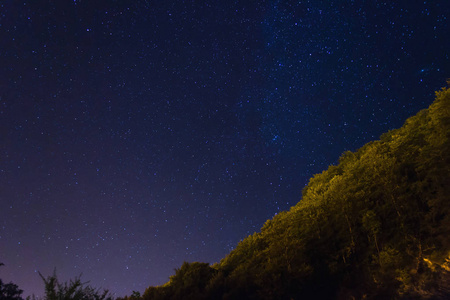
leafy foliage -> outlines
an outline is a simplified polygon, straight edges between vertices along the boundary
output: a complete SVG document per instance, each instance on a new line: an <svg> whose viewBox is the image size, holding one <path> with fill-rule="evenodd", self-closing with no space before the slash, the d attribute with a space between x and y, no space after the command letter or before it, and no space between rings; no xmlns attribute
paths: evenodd
<svg viewBox="0 0 450 300"><path fill-rule="evenodd" d="M143 295L143 299L167 299L168 296L171 299L205 299L206 297L205 292L206 286L216 272L216 270L212 268L206 263L194 262L192 263L184 262L181 268L175 270L175 275L171 276L169 281L165 286L156 288L151 287L146 290Z"/></svg>
<svg viewBox="0 0 450 300"><path fill-rule="evenodd" d="M202 263L183 264L163 287L148 287L143 296L144 300L159 299L290 299L310 298L341 299L355 298L378 299L443 298L450 297L449 281L450 277L450 235L450 89L444 88L436 93L436 100L429 108L408 119L402 127L382 135L380 140L368 143L356 152L345 152L339 160L339 164L313 177L303 191L301 201L287 212L280 213L262 227L261 231L246 238L219 263L212 267Z"/></svg>
<svg viewBox="0 0 450 300"><path fill-rule="evenodd" d="M24 300L21 296L23 292L21 289L19 289L17 285L11 282L5 284L0 278L0 300ZM0 262L0 266L4 266L4 264Z"/></svg>
<svg viewBox="0 0 450 300"><path fill-rule="evenodd" d="M17 285L13 283L10 283L4 284L0 278L0 300L20 300L24 299L21 296L23 292L21 289L19 289Z"/></svg>

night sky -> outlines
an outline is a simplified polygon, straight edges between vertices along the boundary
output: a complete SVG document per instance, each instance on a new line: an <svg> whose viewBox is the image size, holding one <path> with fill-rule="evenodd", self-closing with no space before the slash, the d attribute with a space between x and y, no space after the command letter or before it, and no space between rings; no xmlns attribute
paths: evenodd
<svg viewBox="0 0 450 300"><path fill-rule="evenodd" d="M343 150L355 150L390 129L401 127L406 118L433 103L435 91L444 85L450 74L450 4L449 0L433 1L141 1L8 1L0 3L0 263L0 277L5 282L13 281L28 294L43 295L43 284L38 274L50 275L55 268L62 281L80 275L94 287L103 287L120 296L164 283L184 261L218 262L242 239L260 229L266 220L296 204L309 178L337 161Z"/></svg>

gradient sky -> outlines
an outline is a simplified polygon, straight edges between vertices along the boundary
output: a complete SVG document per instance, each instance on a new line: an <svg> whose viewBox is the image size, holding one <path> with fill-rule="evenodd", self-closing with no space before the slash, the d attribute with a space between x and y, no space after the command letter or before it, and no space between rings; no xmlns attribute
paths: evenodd
<svg viewBox="0 0 450 300"><path fill-rule="evenodd" d="M434 91L443 86L450 75L450 4L449 0L425 1L135 1L0 1L0 263L0 279L18 284L27 294L43 294L43 284L37 272L50 276L55 268L62 281L80 275L94 286L107 288L119 296L164 283L184 261L218 262L245 237L260 229L267 219L297 203L310 177L335 163L344 150L355 150L390 129L400 127L406 119L434 101Z"/></svg>

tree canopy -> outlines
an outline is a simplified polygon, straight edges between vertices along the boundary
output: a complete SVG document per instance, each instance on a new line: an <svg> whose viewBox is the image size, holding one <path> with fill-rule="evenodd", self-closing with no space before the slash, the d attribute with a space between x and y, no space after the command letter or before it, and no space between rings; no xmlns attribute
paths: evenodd
<svg viewBox="0 0 450 300"><path fill-rule="evenodd" d="M450 89L444 88L436 93L436 99L429 108L408 119L402 127L383 134L379 140L371 142L354 152L345 151L339 159L339 163L312 177L302 192L302 199L288 211L282 212L266 222L261 230L243 239L234 250L216 264L185 262L163 286L147 288L143 294L135 292L123 300L181 299L369 299L450 299ZM67 283L60 283L55 274L46 278L41 275L45 285L45 300L74 299L108 300L112 298L108 291L101 292L81 282L79 277ZM21 300L22 291L14 283L4 284L0 279L0 300Z"/></svg>
<svg viewBox="0 0 450 300"><path fill-rule="evenodd" d="M260 231L242 240L237 247L217 264L185 263L165 285L158 287L149 287L143 295L143 299L177 299L184 295L186 299L277 299L324 298L333 299L362 298L372 299L385 298L405 298L438 299L450 296L450 177L450 89L444 88L437 92L435 101L429 108L408 119L402 127L383 134L379 140L370 142L355 152L345 151L339 159L339 163L312 177L302 193L302 199L288 211L280 213L266 222Z"/></svg>
<svg viewBox="0 0 450 300"><path fill-rule="evenodd" d="M19 289L19 287L15 284L11 282L9 283L4 283L0 278L0 300L23 300L22 296L23 290ZM5 265L2 263L0 263L0 267Z"/></svg>

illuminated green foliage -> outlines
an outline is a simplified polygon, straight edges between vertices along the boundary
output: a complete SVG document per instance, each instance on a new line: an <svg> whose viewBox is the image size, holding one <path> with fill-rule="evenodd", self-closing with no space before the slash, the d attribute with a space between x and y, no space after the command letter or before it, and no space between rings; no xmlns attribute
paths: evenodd
<svg viewBox="0 0 450 300"><path fill-rule="evenodd" d="M446 270L450 256L450 148L450 89L445 88L436 93L436 100L429 108L408 119L402 127L382 135L380 140L368 143L356 152L347 151L341 157L338 164L313 177L303 191L301 201L287 212L282 212L266 222L260 232L249 236L240 242L236 248L211 269L208 264L185 263L163 287L150 287L144 294L145 300L158 299L199 299L310 299L356 298L379 299L441 298L450 297L450 290L445 284L450 277Z"/></svg>

